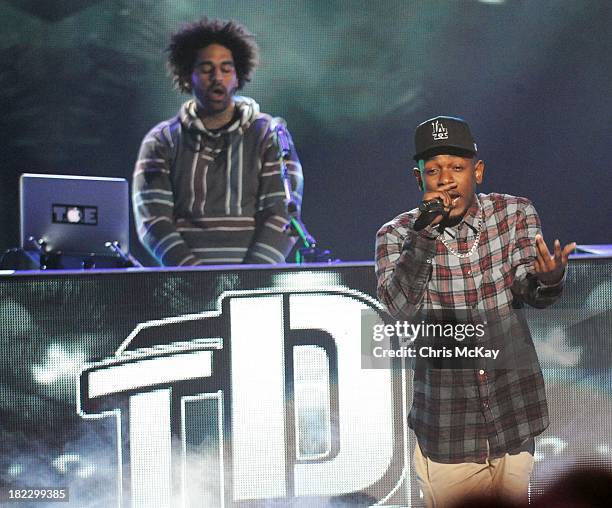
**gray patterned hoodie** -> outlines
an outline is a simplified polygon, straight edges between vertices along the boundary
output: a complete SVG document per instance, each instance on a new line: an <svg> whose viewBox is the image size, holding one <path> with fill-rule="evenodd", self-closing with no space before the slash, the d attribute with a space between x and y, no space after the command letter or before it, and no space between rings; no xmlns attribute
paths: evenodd
<svg viewBox="0 0 612 508"><path fill-rule="evenodd" d="M133 175L132 200L138 236L148 250L164 266L239 263L282 263L296 241L283 231L288 220L277 152L273 142L273 124L282 120L260 112L258 104L250 98L235 96L236 114L230 123L218 130L206 129L196 113L195 101L191 100L184 103L176 117L158 124L143 139ZM301 166L291 141L291 154L287 165L295 201L301 206L303 182Z"/></svg>

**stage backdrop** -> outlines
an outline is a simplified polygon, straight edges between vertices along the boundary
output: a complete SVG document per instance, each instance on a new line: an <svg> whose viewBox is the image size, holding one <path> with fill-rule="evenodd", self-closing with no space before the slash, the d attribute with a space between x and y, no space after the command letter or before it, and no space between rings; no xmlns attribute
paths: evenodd
<svg viewBox="0 0 612 508"><path fill-rule="evenodd" d="M0 276L0 491L7 499L9 487L45 488L68 494L68 505L76 508L117 507L319 506L422 505L410 460L415 438L405 425L411 399L412 372L393 362L384 368L366 369L362 349L363 317L380 313L371 263L258 269L194 269L22 274ZM612 457L612 344L612 280L610 259L572 260L563 299L549 310L529 310L527 316L545 374L552 426L536 439L536 466L530 491L537 494L569 467L610 464ZM59 506L40 500L31 506Z"/></svg>
<svg viewBox="0 0 612 508"><path fill-rule="evenodd" d="M141 139L154 124L175 115L184 97L173 91L165 70L165 48L172 30L203 15L241 20L255 33L262 50L262 66L242 92L257 99L264 111L286 118L302 160L305 178L303 217L318 242L344 260L372 260L375 232L386 221L419 203L420 194L411 174L414 126L438 114L460 115L469 121L487 166L483 190L530 197L541 214L545 236L584 244L611 243L609 191L612 181L609 165L612 65L608 62L612 49L612 3L608 0L389 0L284 0L0 0L0 136L3 154L0 163L0 250L18 243L17 184L20 172L81 174L130 178ZM145 260L134 239L133 250Z"/></svg>

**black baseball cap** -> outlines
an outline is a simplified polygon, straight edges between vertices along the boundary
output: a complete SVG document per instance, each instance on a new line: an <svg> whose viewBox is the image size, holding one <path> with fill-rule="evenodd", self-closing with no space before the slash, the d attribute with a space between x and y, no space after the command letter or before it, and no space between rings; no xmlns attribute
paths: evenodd
<svg viewBox="0 0 612 508"><path fill-rule="evenodd" d="M415 151L414 160L428 159L436 155L445 154L472 157L476 154L477 148L467 123L461 118L446 116L438 116L424 122L417 126L415 133Z"/></svg>

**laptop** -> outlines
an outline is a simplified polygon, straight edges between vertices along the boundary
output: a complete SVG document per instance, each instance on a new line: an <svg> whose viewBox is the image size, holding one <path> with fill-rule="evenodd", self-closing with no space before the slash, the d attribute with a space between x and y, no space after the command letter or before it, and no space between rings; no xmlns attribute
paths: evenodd
<svg viewBox="0 0 612 508"><path fill-rule="evenodd" d="M27 251L37 250L36 244L42 241L49 252L59 251L69 255L113 255L106 242L117 242L124 252L129 252L129 208L128 181L121 178L36 174L25 173L20 177L20 235L21 247Z"/></svg>

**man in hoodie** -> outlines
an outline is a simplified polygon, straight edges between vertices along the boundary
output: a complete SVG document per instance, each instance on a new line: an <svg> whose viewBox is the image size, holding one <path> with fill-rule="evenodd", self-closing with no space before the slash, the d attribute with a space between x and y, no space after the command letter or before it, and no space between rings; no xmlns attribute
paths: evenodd
<svg viewBox="0 0 612 508"><path fill-rule="evenodd" d="M235 95L249 80L258 62L259 49L250 32L238 22L204 18L184 27L172 36L168 51L168 64L175 86L182 92L193 94L193 98L183 104L177 116L155 126L143 139L133 175L133 205L138 236L149 252L164 266L182 266L235 263L282 263L296 241L284 231L288 221L276 137L276 126L283 121L261 112L255 100ZM286 162L294 200L300 206L303 181L300 163L289 135L290 152Z"/></svg>

